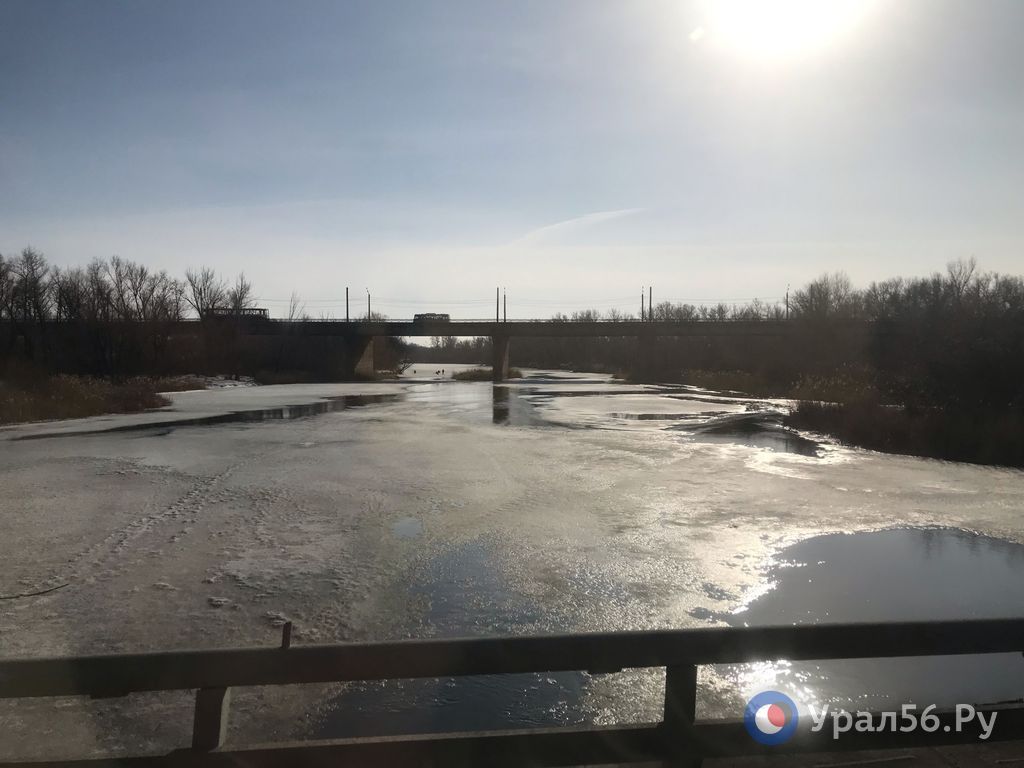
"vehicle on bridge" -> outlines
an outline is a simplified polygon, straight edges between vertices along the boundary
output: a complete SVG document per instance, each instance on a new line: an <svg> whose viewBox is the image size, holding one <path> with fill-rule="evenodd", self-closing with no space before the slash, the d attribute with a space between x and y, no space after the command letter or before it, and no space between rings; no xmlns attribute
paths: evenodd
<svg viewBox="0 0 1024 768"><path fill-rule="evenodd" d="M449 322L451 319L449 314L443 313L422 313L413 315L413 322Z"/></svg>
<svg viewBox="0 0 1024 768"><path fill-rule="evenodd" d="M220 318L246 318L269 319L269 309L261 307L245 307L241 308L221 307L213 307L208 312L208 316Z"/></svg>

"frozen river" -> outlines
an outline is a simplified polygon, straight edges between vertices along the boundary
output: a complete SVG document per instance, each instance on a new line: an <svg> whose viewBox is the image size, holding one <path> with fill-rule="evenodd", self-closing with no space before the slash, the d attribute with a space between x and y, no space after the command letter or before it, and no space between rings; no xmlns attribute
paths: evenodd
<svg viewBox="0 0 1024 768"><path fill-rule="evenodd" d="M687 388L629 385L597 375L537 372L505 386L450 381L451 366L420 366L399 382L242 388L173 394L173 407L159 412L0 429L2 595L62 587L46 596L0 600L4 657L276 644L283 621L294 621L296 644L422 637L810 622L1024 615L1024 472L870 453L787 432L778 425L785 404ZM240 741L413 730L650 720L660 717L661 682L655 674L628 672L615 675L546 675L364 686L239 691L230 738ZM777 665L701 669L699 714L739 716L747 693L769 686L791 690L805 702L876 707L914 695L927 703L1007 701L1024 695L1024 660L1018 655L907 666ZM189 743L192 699L182 696L132 696L130 701L1 703L1 756L54 756L136 749L164 750ZM34 737L33 726L53 732L50 741Z"/></svg>

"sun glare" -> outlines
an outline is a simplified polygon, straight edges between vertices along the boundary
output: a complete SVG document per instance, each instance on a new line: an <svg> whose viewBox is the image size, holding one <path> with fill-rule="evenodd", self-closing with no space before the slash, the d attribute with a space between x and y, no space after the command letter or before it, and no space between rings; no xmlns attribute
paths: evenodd
<svg viewBox="0 0 1024 768"><path fill-rule="evenodd" d="M836 45L853 29L867 11L870 0L709 0L706 6L705 24L699 27L699 39L744 55L761 59L786 58L814 53Z"/></svg>

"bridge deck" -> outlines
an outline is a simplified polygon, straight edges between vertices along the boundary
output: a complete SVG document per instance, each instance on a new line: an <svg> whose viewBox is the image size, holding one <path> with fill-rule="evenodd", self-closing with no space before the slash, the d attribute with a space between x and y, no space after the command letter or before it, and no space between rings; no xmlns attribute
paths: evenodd
<svg viewBox="0 0 1024 768"><path fill-rule="evenodd" d="M287 322L279 321L254 322L246 326L248 332L266 334L296 333L304 335L351 336L374 337L383 336L423 337L444 336L554 337L622 337L690 336L777 336L786 334L793 326L787 321L684 321L674 322L608 321L516 321L502 322L473 320L440 322L386 321L377 322L355 321L313 321Z"/></svg>

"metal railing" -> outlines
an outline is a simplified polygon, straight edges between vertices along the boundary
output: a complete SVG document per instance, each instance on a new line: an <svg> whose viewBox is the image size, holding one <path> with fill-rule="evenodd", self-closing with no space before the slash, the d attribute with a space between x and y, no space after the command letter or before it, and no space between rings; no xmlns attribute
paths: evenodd
<svg viewBox="0 0 1024 768"><path fill-rule="evenodd" d="M10 660L0 662L0 698L70 696L112 697L136 692L197 689L192 748L157 756L132 758L132 765L240 765L251 766L340 765L377 766L428 765L573 765L662 761L677 765L697 766L706 757L872 749L960 743L976 740L978 736L944 727L953 723L953 713L938 713L940 726L935 732L848 732L835 741L830 721L818 732L803 728L784 746L766 747L754 742L738 720L696 721L697 669L700 665L781 660L820 660L1020 652L1024 645L1024 618L976 621L830 625L650 631L528 637L406 641L325 646L291 646L289 626L280 648L168 652L84 657ZM663 720L649 725L438 734L224 747L231 687L565 671L616 672L627 668L666 668ZM989 740L1024 739L1024 708L1005 707L980 710L999 713ZM77 760L44 765L123 765L122 761Z"/></svg>

